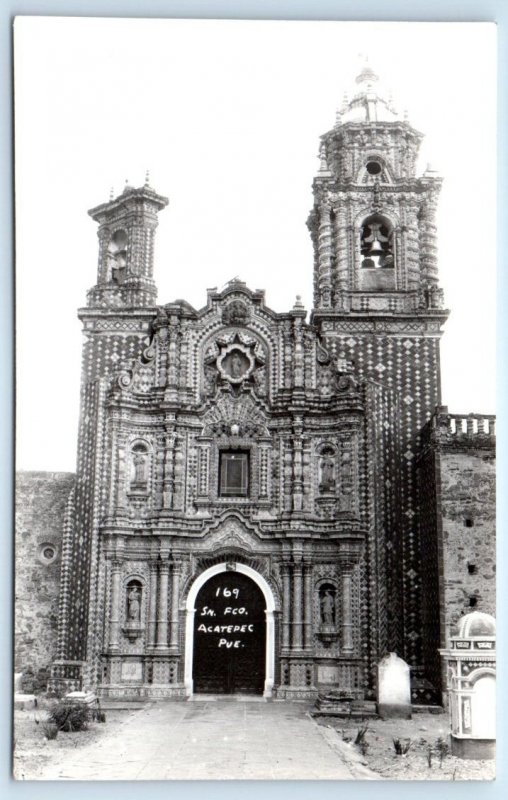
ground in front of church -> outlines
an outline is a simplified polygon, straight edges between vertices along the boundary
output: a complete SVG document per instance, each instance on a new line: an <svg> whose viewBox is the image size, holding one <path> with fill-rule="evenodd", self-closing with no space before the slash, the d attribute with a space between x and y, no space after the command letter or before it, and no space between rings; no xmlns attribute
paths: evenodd
<svg viewBox="0 0 508 800"><path fill-rule="evenodd" d="M233 779L288 780L372 780L381 779L480 780L494 778L494 762L460 760L445 754L441 765L437 750L428 764L429 746L435 749L436 740L447 735L447 715L417 714L409 721L313 719L309 714L312 706L304 703L268 702L258 699L204 699L194 701L151 703L135 710L107 710L107 724L92 723L87 731L59 734L56 740L45 740L42 728L44 710L16 710L15 718L14 776L21 780L226 780ZM397 737L412 740L406 755L396 757L392 740ZM359 730L366 725L364 749L353 743Z"/></svg>

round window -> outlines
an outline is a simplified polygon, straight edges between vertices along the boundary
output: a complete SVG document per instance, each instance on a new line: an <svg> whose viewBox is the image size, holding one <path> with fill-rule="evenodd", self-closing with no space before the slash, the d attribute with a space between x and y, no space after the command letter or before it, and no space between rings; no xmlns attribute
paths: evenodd
<svg viewBox="0 0 508 800"><path fill-rule="evenodd" d="M53 544L45 543L40 546L39 551L39 559L43 564L47 565L51 563L55 560L57 555L57 549Z"/></svg>
<svg viewBox="0 0 508 800"><path fill-rule="evenodd" d="M379 162L375 161L369 161L366 166L366 168L369 174L373 175L377 175L381 173L381 165Z"/></svg>

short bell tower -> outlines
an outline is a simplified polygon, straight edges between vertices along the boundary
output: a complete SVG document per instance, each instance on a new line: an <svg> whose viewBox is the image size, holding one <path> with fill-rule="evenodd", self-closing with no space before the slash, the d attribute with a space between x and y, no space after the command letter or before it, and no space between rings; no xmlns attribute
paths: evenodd
<svg viewBox="0 0 508 800"><path fill-rule="evenodd" d="M158 194L148 185L148 175L144 187L136 188L126 185L122 193L115 198L90 210L89 214L98 224L99 251L97 284L88 293L88 306L98 306L122 307L151 306L155 305L157 292L153 278L154 256L154 235L158 223L157 215L168 203L168 199Z"/></svg>

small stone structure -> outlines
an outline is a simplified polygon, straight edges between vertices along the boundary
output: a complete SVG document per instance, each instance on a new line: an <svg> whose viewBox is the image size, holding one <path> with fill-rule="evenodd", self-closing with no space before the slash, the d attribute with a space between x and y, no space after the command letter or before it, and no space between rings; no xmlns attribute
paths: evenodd
<svg viewBox="0 0 508 800"><path fill-rule="evenodd" d="M411 711L410 669L407 663L394 653L390 653L382 659L378 665L378 714L382 719L393 718L411 719Z"/></svg>
<svg viewBox="0 0 508 800"><path fill-rule="evenodd" d="M473 612L464 616L460 622L457 635L451 637L451 647L440 651L446 665L449 689L449 703L451 727L451 747L453 755L463 758L474 759L489 759L495 757L495 720L496 708L495 701L496 679L496 625L494 617L481 612Z"/></svg>

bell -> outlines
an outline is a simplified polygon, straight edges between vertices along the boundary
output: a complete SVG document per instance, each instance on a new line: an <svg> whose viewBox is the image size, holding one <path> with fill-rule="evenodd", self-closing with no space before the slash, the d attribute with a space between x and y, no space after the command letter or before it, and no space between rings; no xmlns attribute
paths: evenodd
<svg viewBox="0 0 508 800"><path fill-rule="evenodd" d="M384 253L383 248L380 242L377 238L375 238L370 246L369 255L378 255Z"/></svg>

